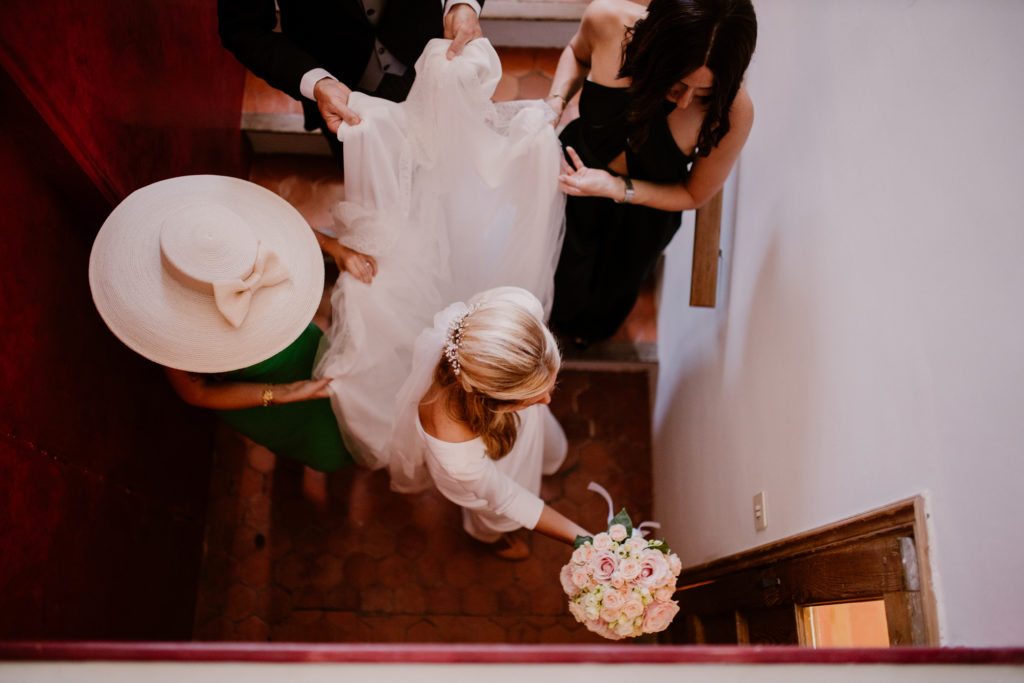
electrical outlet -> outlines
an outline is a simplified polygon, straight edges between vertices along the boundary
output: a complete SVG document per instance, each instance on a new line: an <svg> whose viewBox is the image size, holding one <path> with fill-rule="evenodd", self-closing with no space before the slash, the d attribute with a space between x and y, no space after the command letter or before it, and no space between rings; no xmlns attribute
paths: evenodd
<svg viewBox="0 0 1024 683"><path fill-rule="evenodd" d="M767 518L765 498L765 494L762 490L753 496L753 510L755 530L760 531L765 530L767 526Z"/></svg>

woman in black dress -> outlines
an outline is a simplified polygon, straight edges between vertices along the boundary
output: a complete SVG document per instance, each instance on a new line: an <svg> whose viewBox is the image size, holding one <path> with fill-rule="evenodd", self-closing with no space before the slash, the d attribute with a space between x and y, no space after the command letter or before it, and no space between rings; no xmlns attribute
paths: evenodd
<svg viewBox="0 0 1024 683"><path fill-rule="evenodd" d="M749 0L653 0L648 7L626 0L595 0L587 7L578 31L560 57L548 101L558 114L580 87L579 117L567 126L561 136L569 162L560 178L560 187L567 195L565 240L556 274L552 327L582 345L612 336L630 312L642 285L681 223L681 211L698 208L714 196L725 182L747 138L753 122L753 105L741 81L756 43L756 18Z"/></svg>

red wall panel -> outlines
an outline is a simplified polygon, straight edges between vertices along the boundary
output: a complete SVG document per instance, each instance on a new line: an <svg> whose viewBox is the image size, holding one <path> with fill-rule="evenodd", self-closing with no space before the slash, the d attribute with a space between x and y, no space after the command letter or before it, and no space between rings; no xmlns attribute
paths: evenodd
<svg viewBox="0 0 1024 683"><path fill-rule="evenodd" d="M86 272L93 237L115 202L138 187L162 178L191 173L245 174L239 120L244 73L217 40L213 0L71 1L8 0L0 27L0 292L0 566L0 638L190 639L200 560L213 424L210 414L190 408L174 396L159 369L122 346L104 326L92 303Z"/></svg>
<svg viewBox="0 0 1024 683"><path fill-rule="evenodd" d="M163 178L200 172L244 176L243 146L239 125L245 71L219 43L214 0L6 0L0 30L0 66L4 67L89 176L109 201L117 201L137 188Z"/></svg>
<svg viewBox="0 0 1024 683"><path fill-rule="evenodd" d="M8 77L0 69L0 130L0 204L3 208L0 247L0 478L0 638L23 637L72 638L189 638L200 558L212 436L210 416L183 405L170 391L160 369L126 349L109 333L93 307L86 277L91 239L111 208Z"/></svg>

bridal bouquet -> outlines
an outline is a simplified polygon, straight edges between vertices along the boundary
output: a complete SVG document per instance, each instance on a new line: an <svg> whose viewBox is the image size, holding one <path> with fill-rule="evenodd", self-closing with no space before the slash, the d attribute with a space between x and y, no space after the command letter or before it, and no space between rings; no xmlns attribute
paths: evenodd
<svg viewBox="0 0 1024 683"><path fill-rule="evenodd" d="M640 529L634 529L625 509L610 519L608 531L589 537L577 536L571 560L561 569L560 578L563 589L569 598L568 607L573 616L590 630L606 638L614 640L662 631L668 626L680 608L672 598L681 566L679 558L660 540L647 540Z"/></svg>

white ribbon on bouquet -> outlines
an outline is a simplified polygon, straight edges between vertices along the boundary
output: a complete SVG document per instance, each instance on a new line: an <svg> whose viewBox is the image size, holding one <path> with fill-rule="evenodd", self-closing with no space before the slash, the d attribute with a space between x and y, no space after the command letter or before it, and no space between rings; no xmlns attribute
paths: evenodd
<svg viewBox="0 0 1024 683"><path fill-rule="evenodd" d="M602 486L593 481L588 484L587 489L597 493L603 497L608 506L609 510L606 523L610 524L615 515L614 507L612 499L607 490ZM635 527L644 538L648 534L651 529L660 529L661 524L653 521L644 521Z"/></svg>

